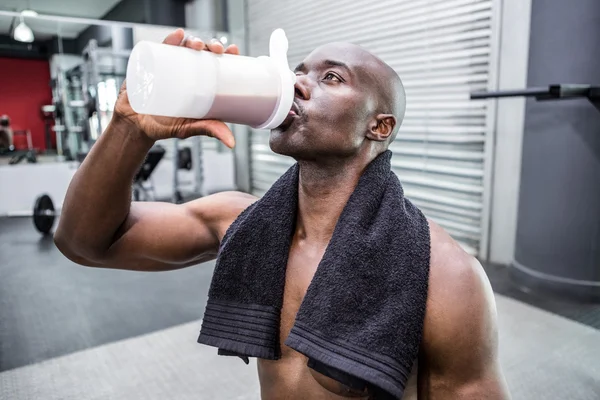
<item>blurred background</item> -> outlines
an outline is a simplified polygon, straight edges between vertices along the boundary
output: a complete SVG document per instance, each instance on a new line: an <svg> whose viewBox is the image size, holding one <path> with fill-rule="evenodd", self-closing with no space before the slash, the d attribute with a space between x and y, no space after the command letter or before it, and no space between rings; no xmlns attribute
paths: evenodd
<svg viewBox="0 0 600 400"><path fill-rule="evenodd" d="M319 45L334 41L350 41L366 47L392 66L404 81L407 95L407 116L392 147L393 164L408 197L482 262L494 289L499 311L501 361L514 399L599 399L600 395L600 4L597 0L342 0L338 1L242 0L0 0L0 399L198 399L258 399L256 370L195 343L214 264L209 263L178 271L149 274L127 271L104 271L79 267L63 257L43 230L52 230L49 216L34 216L34 206L48 208L39 196L47 193L58 211L73 173L108 124L132 47L141 40L160 41L177 26L202 39L238 44L245 55L267 55L272 30L283 27L289 39L289 63L294 66ZM162 141L154 148L131 188L135 200L181 202L225 190L240 190L261 196L294 161L270 152L267 132L233 125L237 146L231 151L210 138ZM532 96L519 92L505 98L471 98L473 93L526 89Z"/></svg>

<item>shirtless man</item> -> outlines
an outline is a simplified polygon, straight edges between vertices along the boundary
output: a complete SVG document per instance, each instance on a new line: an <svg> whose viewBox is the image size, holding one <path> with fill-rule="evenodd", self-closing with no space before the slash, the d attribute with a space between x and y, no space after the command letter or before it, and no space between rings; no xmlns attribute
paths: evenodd
<svg viewBox="0 0 600 400"><path fill-rule="evenodd" d="M147 271L162 271L183 268L214 259L226 230L244 209L257 200L253 195L236 192L220 193L179 205L164 203L131 203L131 183L147 152L156 140L173 137L184 138L196 135L210 135L233 147L234 139L226 125L218 121L202 121L137 115L129 105L126 92L121 90L111 123L79 168L68 190L55 238L56 245L69 259L86 266ZM300 163L299 206L296 230L288 261L280 333L284 343L312 277L333 233L336 222L366 166L389 145L398 130L404 111L399 78L390 67L358 46L332 43L312 52L297 69L295 108L298 115L290 114L281 127L272 131L270 145L275 152L294 157ZM403 399L507 399L509 395L498 363L496 313L493 293L480 264L465 252L436 223L430 222L431 246L429 289L420 355L404 393ZM304 356L282 345L282 357L278 360L257 360L262 399L336 399L368 397L310 369ZM165 39L165 43L221 53L239 54L235 45L224 49L220 43L205 44L197 39L184 39L184 31L177 30ZM373 113L373 98L388 108L385 114Z"/></svg>

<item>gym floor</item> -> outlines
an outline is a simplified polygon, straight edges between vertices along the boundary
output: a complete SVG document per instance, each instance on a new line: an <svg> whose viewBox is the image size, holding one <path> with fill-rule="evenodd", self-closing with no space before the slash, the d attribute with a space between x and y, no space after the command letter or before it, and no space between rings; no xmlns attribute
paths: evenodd
<svg viewBox="0 0 600 400"><path fill-rule="evenodd" d="M214 263L209 263L178 271L155 273L104 270L80 267L66 259L55 247L51 238L41 238L29 218L0 219L0 400L51 399L259 399L259 391L255 368L233 358L217 356L214 349L196 344ZM600 399L600 305L589 305L563 301L522 291L512 286L505 268L491 265L485 267L496 293L499 315L501 362L514 399Z"/></svg>

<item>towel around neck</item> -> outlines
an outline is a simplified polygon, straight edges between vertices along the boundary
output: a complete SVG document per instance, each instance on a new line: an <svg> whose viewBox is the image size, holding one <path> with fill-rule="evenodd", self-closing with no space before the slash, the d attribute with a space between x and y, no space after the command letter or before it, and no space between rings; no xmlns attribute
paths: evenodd
<svg viewBox="0 0 600 400"><path fill-rule="evenodd" d="M356 388L362 385L371 389L378 399L401 397L421 342L427 296L430 254L429 224L423 214L406 198L399 180L391 169L391 151L385 151L367 166L340 216L329 244L305 295L291 332L284 344L309 357L309 366L317 371ZM270 359L278 359L282 355L279 333L287 260L294 233L298 203L299 167L297 163L289 169L261 199L245 210L229 228L221 244L198 342L219 348L219 354Z"/></svg>

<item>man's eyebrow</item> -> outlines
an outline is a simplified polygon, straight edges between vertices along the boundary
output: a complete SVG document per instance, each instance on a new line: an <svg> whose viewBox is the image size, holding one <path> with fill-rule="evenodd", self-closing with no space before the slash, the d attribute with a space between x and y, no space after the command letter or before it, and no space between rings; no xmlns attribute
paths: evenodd
<svg viewBox="0 0 600 400"><path fill-rule="evenodd" d="M306 67L304 63L299 63L294 70L295 73L300 72L304 72L306 69Z"/></svg>
<svg viewBox="0 0 600 400"><path fill-rule="evenodd" d="M323 65L333 67L340 67L345 69L349 72L351 72L351 68L346 64L340 61L332 60L325 60L324 62L323 60Z"/></svg>
<svg viewBox="0 0 600 400"><path fill-rule="evenodd" d="M320 63L322 66L333 67L340 67L345 69L350 73L352 72L351 68L348 65L343 62L334 60L328 60L325 60ZM305 63L301 62L303 63L298 64L294 70L295 73L300 72L304 72L306 71L306 67Z"/></svg>

